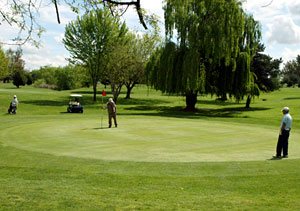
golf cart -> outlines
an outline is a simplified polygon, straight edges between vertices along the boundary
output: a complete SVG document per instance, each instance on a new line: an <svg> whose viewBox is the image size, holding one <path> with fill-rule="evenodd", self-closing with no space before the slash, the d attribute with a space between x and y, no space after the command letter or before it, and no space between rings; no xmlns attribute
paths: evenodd
<svg viewBox="0 0 300 211"><path fill-rule="evenodd" d="M67 112L70 113L83 113L83 106L80 104L79 99L83 97L81 96L83 95L74 94L70 95L69 100L69 105L67 109Z"/></svg>

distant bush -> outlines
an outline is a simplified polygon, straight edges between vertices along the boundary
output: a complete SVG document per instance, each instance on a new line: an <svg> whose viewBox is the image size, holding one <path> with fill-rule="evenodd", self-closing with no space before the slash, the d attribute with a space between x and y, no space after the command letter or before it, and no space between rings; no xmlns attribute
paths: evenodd
<svg viewBox="0 0 300 211"><path fill-rule="evenodd" d="M77 88L82 87L85 81L87 80L84 68L81 67L68 65L69 66L61 67L47 67L49 66L42 67L38 70L36 70L32 71L32 77L34 81L34 85L35 87L44 88L48 88L60 90L69 90Z"/></svg>
<svg viewBox="0 0 300 211"><path fill-rule="evenodd" d="M53 89L57 89L57 86L55 85L45 83L47 82L43 79L39 79L35 81L33 85L34 87L39 88L44 88Z"/></svg>
<svg viewBox="0 0 300 211"><path fill-rule="evenodd" d="M33 83L33 79L31 73L27 72L26 72L25 76L27 80L26 84L28 85L32 85Z"/></svg>
<svg viewBox="0 0 300 211"><path fill-rule="evenodd" d="M57 81L56 85L58 90L69 90L73 89L78 88L81 86L80 79L78 78L78 74L76 73L76 69L71 67L72 66L67 66L63 68L58 68L56 72L56 77Z"/></svg>

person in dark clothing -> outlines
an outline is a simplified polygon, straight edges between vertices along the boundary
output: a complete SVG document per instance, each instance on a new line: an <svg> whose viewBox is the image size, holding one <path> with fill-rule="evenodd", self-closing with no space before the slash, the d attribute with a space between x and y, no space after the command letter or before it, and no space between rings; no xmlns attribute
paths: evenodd
<svg viewBox="0 0 300 211"><path fill-rule="evenodd" d="M109 98L109 101L107 103L105 107L103 107L103 109L107 109L108 110L109 120L109 128L111 128L112 124L112 117L114 120L115 127L117 127L117 121L116 116L117 108L115 103L112 98Z"/></svg>
<svg viewBox="0 0 300 211"><path fill-rule="evenodd" d="M274 158L288 158L288 143L290 132L292 125L292 118L290 114L289 113L289 109L288 107L284 107L282 110L283 115L284 115L281 122L280 131L277 144L276 151L276 155L273 156ZM283 156L281 157L281 153L283 153Z"/></svg>

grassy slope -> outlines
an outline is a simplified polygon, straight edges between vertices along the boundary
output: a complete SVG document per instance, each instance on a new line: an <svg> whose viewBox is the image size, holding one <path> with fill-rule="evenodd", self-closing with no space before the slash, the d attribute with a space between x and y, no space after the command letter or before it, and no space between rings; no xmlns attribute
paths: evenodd
<svg viewBox="0 0 300 211"><path fill-rule="evenodd" d="M0 129L1 133L0 140L3 144L0 148L0 209L47 210L94 210L105 209L109 210L138 209L159 209L163 210L186 209L219 210L297 210L300 206L299 159L276 160L260 159L262 161L242 162L156 162L110 161L62 156L53 152L49 154L31 151L37 146L32 145L25 150L19 149L27 145L22 136L28 137L32 134L44 135L34 128L39 124L67 122L66 129L82 121L86 124L81 127L94 127L98 120L101 112L96 105L91 103L91 93L87 90L77 90L85 95L85 112L84 116L63 113L66 109L68 92L57 92L49 90L42 90L25 87L18 90L6 85L1 87L0 94L0 107L7 106L12 95L16 93L21 101L17 116L7 116L3 108ZM162 96L151 90L147 96L147 89L141 87L134 92L134 98L128 102L120 99L119 106L119 112L120 128L113 130L120 134L119 130L130 129L128 121L150 121L155 127L156 121L163 125L172 124L170 131L178 130L186 124L206 121L210 124L222 123L226 126L233 124L256 129L265 128L269 131L275 130L275 138L281 117L280 108L287 105L291 108L294 119L293 133L297 135L299 108L298 97L299 93L298 89L284 89L279 92L263 95L260 99L256 99L251 110L243 110L243 105L232 102L216 104L212 99L204 97L199 98L198 106L200 110L197 114L181 113L177 107L184 106L184 99L180 97L174 97ZM299 151L294 149L292 143L298 141L291 136L291 149L295 158ZM59 129L55 127L52 134L58 133ZM62 150L59 143L52 145L57 146L58 150ZM31 129L26 127L31 124L35 126ZM240 157L244 157L248 154L241 153ZM76 152L75 156L80 156L80 152ZM20 133L19 128L25 129ZM176 123L181 126L175 128ZM166 155L160 159L167 159ZM99 128L99 123L94 128ZM25 140L30 142L29 137ZM87 123L90 118L91 123ZM275 147L275 142L271 147ZM103 130L94 130L98 132Z"/></svg>

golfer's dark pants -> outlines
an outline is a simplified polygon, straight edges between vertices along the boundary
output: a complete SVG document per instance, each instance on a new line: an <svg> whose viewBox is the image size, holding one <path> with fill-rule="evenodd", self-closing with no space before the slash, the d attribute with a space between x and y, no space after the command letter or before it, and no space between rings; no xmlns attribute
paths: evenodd
<svg viewBox="0 0 300 211"><path fill-rule="evenodd" d="M288 154L288 142L290 131L284 130L282 131L282 135L279 135L277 146L276 154L277 156L281 156L281 152L283 151L283 156L287 156Z"/></svg>
<svg viewBox="0 0 300 211"><path fill-rule="evenodd" d="M109 127L111 127L112 123L112 117L114 119L114 123L116 127L117 126L116 113L111 113L113 114L109 114Z"/></svg>

